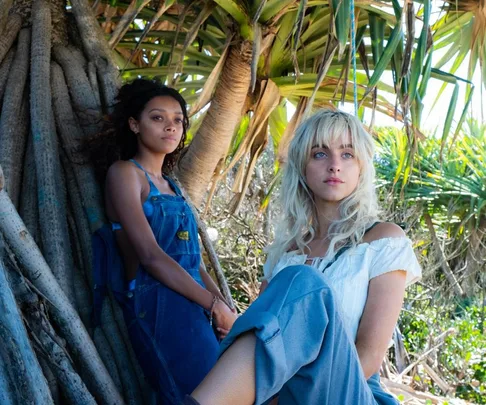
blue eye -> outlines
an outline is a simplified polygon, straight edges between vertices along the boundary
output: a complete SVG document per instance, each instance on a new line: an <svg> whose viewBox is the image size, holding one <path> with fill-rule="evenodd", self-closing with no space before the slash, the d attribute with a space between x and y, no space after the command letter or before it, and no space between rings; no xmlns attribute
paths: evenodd
<svg viewBox="0 0 486 405"><path fill-rule="evenodd" d="M313 157L316 159L318 159L323 158L327 156L327 154L321 151L313 153Z"/></svg>
<svg viewBox="0 0 486 405"><path fill-rule="evenodd" d="M346 152L343 155L343 157L346 159L350 159L354 158L354 155L352 153Z"/></svg>

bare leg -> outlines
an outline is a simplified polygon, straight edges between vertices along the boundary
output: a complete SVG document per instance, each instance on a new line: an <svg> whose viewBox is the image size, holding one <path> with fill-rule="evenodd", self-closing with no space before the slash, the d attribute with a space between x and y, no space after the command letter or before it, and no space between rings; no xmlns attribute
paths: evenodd
<svg viewBox="0 0 486 405"><path fill-rule="evenodd" d="M252 405L255 401L255 353L256 339L254 333L250 332L240 337L227 349L207 376L192 394L192 397L202 405Z"/></svg>

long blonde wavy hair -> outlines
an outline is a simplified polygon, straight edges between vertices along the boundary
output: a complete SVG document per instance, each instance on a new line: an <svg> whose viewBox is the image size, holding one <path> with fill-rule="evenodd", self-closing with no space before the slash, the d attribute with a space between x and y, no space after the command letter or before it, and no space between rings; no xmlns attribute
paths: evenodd
<svg viewBox="0 0 486 405"><path fill-rule="evenodd" d="M336 141L341 141L349 134L353 149L360 166L360 173L357 187L349 196L342 200L339 206L340 219L333 221L329 228L330 245L326 256L332 258L338 249L346 244L354 247L361 241L366 230L378 218L378 206L374 183L375 171L373 163L374 147L372 138L357 118L344 112L325 109L317 112L303 122L297 129L294 137L289 146L287 163L284 170L281 187L282 221L277 225L275 241L268 249L268 268L271 272L285 251L296 250L298 254L309 254L308 246L315 236L318 224L316 208L312 191L308 188L305 177L306 167L311 155L312 148L316 146L328 146Z"/></svg>

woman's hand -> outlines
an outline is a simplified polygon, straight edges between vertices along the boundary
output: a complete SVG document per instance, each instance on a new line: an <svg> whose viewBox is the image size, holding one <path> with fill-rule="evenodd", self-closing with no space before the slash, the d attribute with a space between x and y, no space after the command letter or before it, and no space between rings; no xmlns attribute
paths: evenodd
<svg viewBox="0 0 486 405"><path fill-rule="evenodd" d="M220 338L224 338L231 328L237 317L237 316L223 301L219 300L214 304L213 315L217 328L220 334Z"/></svg>

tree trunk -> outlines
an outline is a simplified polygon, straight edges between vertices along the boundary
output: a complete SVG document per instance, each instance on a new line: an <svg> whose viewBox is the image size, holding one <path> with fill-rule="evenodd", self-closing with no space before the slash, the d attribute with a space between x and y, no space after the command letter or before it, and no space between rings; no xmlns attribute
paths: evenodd
<svg viewBox="0 0 486 405"><path fill-rule="evenodd" d="M24 321L29 334L23 332L24 343L32 345L30 359L26 358L26 346L20 349L3 319L9 315L5 310L0 316L0 335L7 343L0 346L0 404L35 403L47 404L56 403L150 404L154 398L131 348L123 316L114 299L106 300L102 316L102 326L92 331L90 323L92 302L91 235L105 221L102 198L92 167L81 161L79 151L86 137L98 133L103 123L103 115L111 110L120 82L120 75L112 60L112 53L86 0L71 0L69 41L65 28L67 20L65 0L0 0L0 163L5 164L6 185L0 168L0 240L4 235L9 249L8 270L18 283L15 289L9 280L19 310L18 319ZM249 85L250 44L242 43L233 48L232 56L226 63L226 76L221 79L222 90L217 91L213 111L213 130L217 133L231 125L224 138L224 146L218 141L218 161L226 151L240 116ZM0 277L0 297L8 286ZM207 171L209 183L214 167ZM43 364L37 364L36 353Z"/></svg>
<svg viewBox="0 0 486 405"><path fill-rule="evenodd" d="M29 327L31 334L35 336L36 348L37 353L47 362L43 366L41 361L42 370L47 367L54 377L61 383L61 387L69 403L83 405L96 405L94 399L75 370L64 343L57 335L50 323L48 319L44 304L35 293L34 294L21 275L19 269L14 269L9 265L9 281L16 299L17 303L21 306L24 317ZM55 390L50 388L51 394Z"/></svg>
<svg viewBox="0 0 486 405"><path fill-rule="evenodd" d="M3 33L0 26L0 31L2 35L0 38L0 62L2 62L12 45L15 40L20 29L21 28L22 20L20 16L15 14L9 18ZM0 12L4 12L2 9Z"/></svg>
<svg viewBox="0 0 486 405"><path fill-rule="evenodd" d="M0 246L0 339L2 343L0 347L0 385L4 385L1 390L0 398L2 404L26 404L31 403L48 405L53 403L47 384L39 364L30 344L20 313L6 277L6 271L3 264L2 255L3 246Z"/></svg>
<svg viewBox="0 0 486 405"><path fill-rule="evenodd" d="M178 177L197 208L202 202L219 160L226 154L232 139L235 130L243 114L242 110L248 93L250 82L250 64L252 47L251 43L245 41L232 46L222 72L220 80L207 113L198 131L181 161L179 167Z"/></svg>
<svg viewBox="0 0 486 405"><path fill-rule="evenodd" d="M4 178L0 170L0 212L2 212L2 221L0 221L0 230L13 252L21 263L30 280L36 287L48 300L50 304L50 309L59 328L87 374L89 378L89 384L93 389L97 398L107 404L123 404L123 399L118 393L99 356L79 316L59 285L16 211L4 189Z"/></svg>
<svg viewBox="0 0 486 405"><path fill-rule="evenodd" d="M26 141L29 131L28 125L29 121L28 106L28 97L25 97L25 89L29 70L30 48L30 42L31 34L30 29L26 28L20 31L17 48L6 86L1 112L0 127L0 163L2 166L6 180L6 189L15 206L19 207L19 196L21 187L22 171L18 169L22 167L22 163L24 156Z"/></svg>
<svg viewBox="0 0 486 405"><path fill-rule="evenodd" d="M72 270L73 266L67 222L65 187L61 178L61 171L52 106L50 77L51 21L50 7L46 0L34 0L33 9L32 45L31 68L31 117L38 190L38 198L40 225L45 257L67 297L74 303L74 291Z"/></svg>
<svg viewBox="0 0 486 405"><path fill-rule="evenodd" d="M37 199L37 179L35 167L33 144L32 134L30 134L27 141L27 148L24 160L22 187L20 206L20 214L29 232L38 246L41 246L40 235L39 217Z"/></svg>
<svg viewBox="0 0 486 405"><path fill-rule="evenodd" d="M115 97L121 81L119 73L115 66L110 49L97 22L92 10L86 0L71 0L72 9L84 45L84 49L90 60L95 64L97 73L98 80L101 84L100 88L102 95L102 99L105 107L110 111L114 103Z"/></svg>
<svg viewBox="0 0 486 405"><path fill-rule="evenodd" d="M4 59L0 64L0 102L3 98L4 94L6 88L8 76L10 71L10 66L13 61L15 53L15 47L12 47L9 51Z"/></svg>

